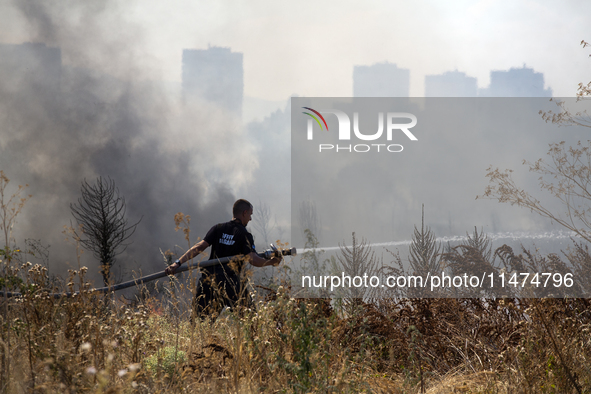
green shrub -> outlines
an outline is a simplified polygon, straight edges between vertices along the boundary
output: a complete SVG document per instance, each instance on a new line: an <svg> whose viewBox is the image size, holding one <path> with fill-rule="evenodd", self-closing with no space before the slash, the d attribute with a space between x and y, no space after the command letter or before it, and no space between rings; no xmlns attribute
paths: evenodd
<svg viewBox="0 0 591 394"><path fill-rule="evenodd" d="M169 346L148 357L145 362L147 368L155 377L160 373L168 374L170 376L174 373L176 366L179 364L185 363L187 360L186 352L179 350L173 346Z"/></svg>

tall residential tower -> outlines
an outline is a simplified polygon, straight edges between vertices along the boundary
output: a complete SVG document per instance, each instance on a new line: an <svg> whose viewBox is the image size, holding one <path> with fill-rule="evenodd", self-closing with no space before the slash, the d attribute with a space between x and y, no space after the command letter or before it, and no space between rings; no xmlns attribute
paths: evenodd
<svg viewBox="0 0 591 394"><path fill-rule="evenodd" d="M386 62L376 64L369 66L354 66L353 75L353 97L409 97L410 73L409 69L402 69L391 63Z"/></svg>
<svg viewBox="0 0 591 394"><path fill-rule="evenodd" d="M243 67L243 53L231 52L230 48L216 47L210 47L203 50L187 49L183 50L182 61L182 86L184 101L188 102L194 98L202 99L218 105L241 118L244 86Z"/></svg>

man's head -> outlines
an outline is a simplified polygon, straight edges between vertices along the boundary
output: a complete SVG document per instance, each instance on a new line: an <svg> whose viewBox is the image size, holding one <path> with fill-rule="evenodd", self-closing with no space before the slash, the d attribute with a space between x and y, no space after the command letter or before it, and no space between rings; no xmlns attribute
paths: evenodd
<svg viewBox="0 0 591 394"><path fill-rule="evenodd" d="M234 203L233 208L233 218L240 220L243 225L246 226L250 220L253 212L253 208L252 204L248 201L244 199L239 199Z"/></svg>

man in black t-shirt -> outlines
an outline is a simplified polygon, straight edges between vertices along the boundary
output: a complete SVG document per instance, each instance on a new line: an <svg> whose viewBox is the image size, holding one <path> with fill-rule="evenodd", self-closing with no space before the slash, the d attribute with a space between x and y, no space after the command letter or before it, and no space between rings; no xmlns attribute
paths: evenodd
<svg viewBox="0 0 591 394"><path fill-rule="evenodd" d="M246 292L242 285L240 278L241 269L245 260L256 267L277 266L281 260L278 256L268 260L257 255L252 234L246 229L246 225L252 219L253 207L247 200L241 199L235 202L233 208L233 219L229 222L217 224L210 229L204 239L192 247L178 260L166 269L167 274L173 274L180 265L198 255L211 245L210 259L238 256L229 263L221 264L210 267L203 268L196 295L195 306L196 312L200 315L215 312L219 313L224 306L234 307L238 301L246 299Z"/></svg>

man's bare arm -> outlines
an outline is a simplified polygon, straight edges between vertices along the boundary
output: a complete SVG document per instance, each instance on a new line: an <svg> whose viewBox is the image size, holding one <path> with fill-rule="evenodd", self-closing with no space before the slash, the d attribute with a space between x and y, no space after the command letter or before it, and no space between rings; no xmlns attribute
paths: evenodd
<svg viewBox="0 0 591 394"><path fill-rule="evenodd" d="M172 275L180 265L196 256L205 250L210 245L204 240L203 240L196 244L190 249L176 262L167 267L165 271L168 275ZM256 267L276 266L280 264L281 259L277 257L267 260L259 256L254 252L252 252L248 255L250 264Z"/></svg>
<svg viewBox="0 0 591 394"><path fill-rule="evenodd" d="M192 247L184 254L174 263L167 267L165 271L168 275L172 275L180 265L198 255L202 252L209 247L209 243L204 240L202 240L196 244Z"/></svg>
<svg viewBox="0 0 591 394"><path fill-rule="evenodd" d="M281 259L277 257L273 257L273 258L268 260L259 256L254 252L252 252L248 255L250 259L250 264L256 267L275 266L279 265L281 261Z"/></svg>

